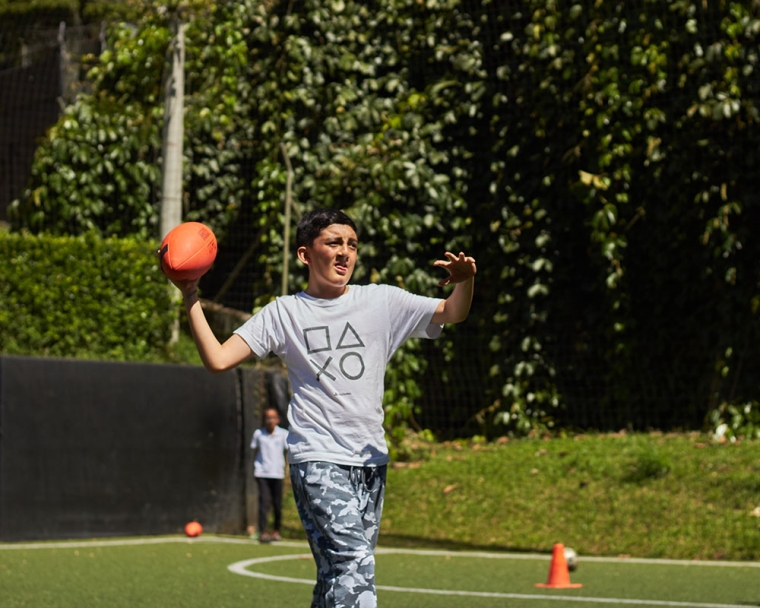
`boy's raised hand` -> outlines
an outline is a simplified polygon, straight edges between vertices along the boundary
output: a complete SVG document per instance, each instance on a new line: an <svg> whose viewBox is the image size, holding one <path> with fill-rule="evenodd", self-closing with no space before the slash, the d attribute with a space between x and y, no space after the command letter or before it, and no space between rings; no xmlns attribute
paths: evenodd
<svg viewBox="0 0 760 608"><path fill-rule="evenodd" d="M434 262L434 266L444 268L449 272L449 276L439 282L439 286L447 286L445 285L460 283L474 277L477 271L475 259L460 252L458 256L450 252L445 252L446 260L439 260Z"/></svg>
<svg viewBox="0 0 760 608"><path fill-rule="evenodd" d="M198 279L174 280L169 280L181 291L183 298L187 298L197 293L197 289Z"/></svg>
<svg viewBox="0 0 760 608"><path fill-rule="evenodd" d="M161 253L159 249L156 253L159 260L159 268L164 276L181 291L183 298L185 298L197 292L197 284L200 279L193 279L175 280L168 277L164 271L163 266L161 263Z"/></svg>

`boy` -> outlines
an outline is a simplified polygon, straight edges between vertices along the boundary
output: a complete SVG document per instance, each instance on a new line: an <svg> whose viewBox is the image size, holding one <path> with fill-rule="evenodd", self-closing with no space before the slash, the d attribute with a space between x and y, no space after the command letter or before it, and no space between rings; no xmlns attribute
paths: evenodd
<svg viewBox="0 0 760 608"><path fill-rule="evenodd" d="M254 432L250 446L254 451L254 476L257 482L259 511L258 516L258 537L261 542L280 541L281 537L280 531L281 523L283 481L285 473L287 442L288 431L278 426L280 421L278 410L274 407L267 407L264 411L264 426ZM267 531L267 520L270 507L274 512L274 527L271 535Z"/></svg>
<svg viewBox="0 0 760 608"><path fill-rule="evenodd" d="M195 280L174 282L183 294L190 327L205 367L213 373L230 369L253 355L262 358L272 351L285 361L294 393L288 409L290 476L297 508L317 565L317 581L313 593L312 608L376 607L374 552L380 524L388 458L383 428L383 383L386 364L400 345L410 337L436 338L445 323L461 323L469 314L476 270L474 258L446 253L446 259L434 262L450 274L438 284L455 286L447 299L421 297L387 285L349 286L357 257L358 242L356 226L342 211L321 208L304 215L297 226L297 256L309 271L306 291L274 300L245 323L223 345L217 341L207 323L197 297Z"/></svg>

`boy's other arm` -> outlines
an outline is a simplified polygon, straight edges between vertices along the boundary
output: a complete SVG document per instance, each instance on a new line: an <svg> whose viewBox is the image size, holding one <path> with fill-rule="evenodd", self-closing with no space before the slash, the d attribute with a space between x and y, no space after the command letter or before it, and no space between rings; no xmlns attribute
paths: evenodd
<svg viewBox="0 0 760 608"><path fill-rule="evenodd" d="M234 334L222 344L217 339L213 333L203 312L197 293L197 280L193 281L179 281L174 283L182 292L189 325L193 338L205 368L212 373L220 373L236 366L247 359L253 354L247 343L239 335Z"/></svg>
<svg viewBox="0 0 760 608"><path fill-rule="evenodd" d="M434 262L435 266L444 268L449 272L449 276L441 281L438 285L443 286L451 284L455 285L454 289L447 299L441 301L432 318L431 323L435 324L458 323L466 319L470 310L474 289L474 277L477 271L474 258L466 256L461 251L458 256L446 251L447 260L441 260Z"/></svg>

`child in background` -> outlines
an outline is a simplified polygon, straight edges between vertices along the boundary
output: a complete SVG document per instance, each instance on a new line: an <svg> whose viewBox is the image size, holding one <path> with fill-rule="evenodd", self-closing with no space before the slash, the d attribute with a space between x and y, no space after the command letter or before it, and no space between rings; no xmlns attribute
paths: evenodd
<svg viewBox="0 0 760 608"><path fill-rule="evenodd" d="M273 407L267 407L264 411L264 426L254 432L250 447L254 450L254 476L257 482L259 499L258 500L258 537L261 542L268 542L281 540L280 528L281 524L283 482L285 475L288 431L279 426L280 420L278 410ZM270 509L274 510L274 526L271 535L267 530L267 520Z"/></svg>

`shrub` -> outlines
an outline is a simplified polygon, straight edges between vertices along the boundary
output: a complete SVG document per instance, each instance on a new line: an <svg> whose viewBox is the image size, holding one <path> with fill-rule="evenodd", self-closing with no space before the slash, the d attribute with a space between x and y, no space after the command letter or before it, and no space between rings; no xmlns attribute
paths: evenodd
<svg viewBox="0 0 760 608"><path fill-rule="evenodd" d="M156 264L154 243L115 239L102 239L91 234L77 237L33 236L0 232L0 256L5 262L0 268L0 349L3 353L105 359L149 359L164 356L176 315L176 308L171 291Z"/></svg>

